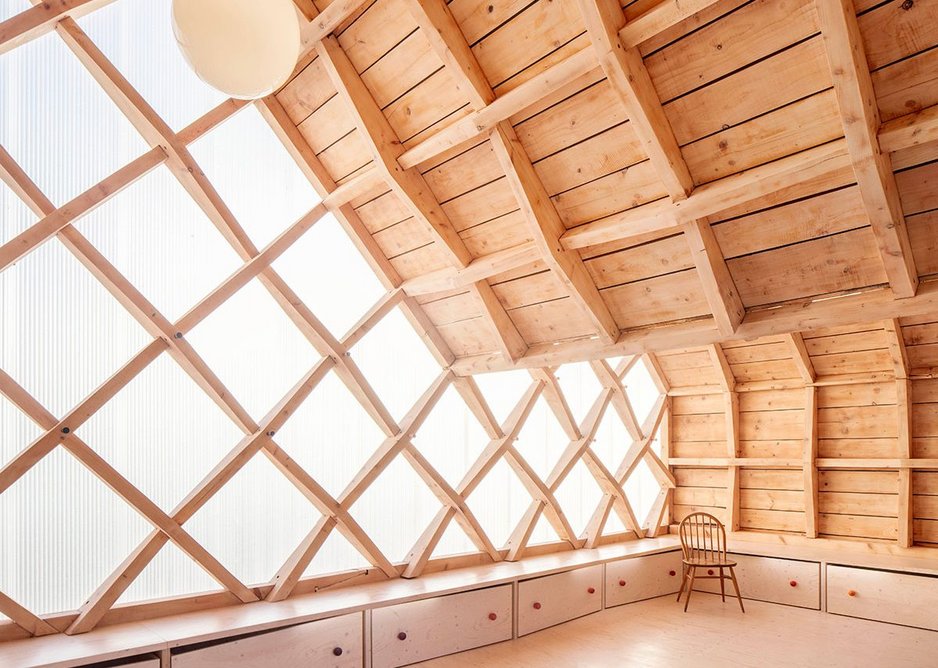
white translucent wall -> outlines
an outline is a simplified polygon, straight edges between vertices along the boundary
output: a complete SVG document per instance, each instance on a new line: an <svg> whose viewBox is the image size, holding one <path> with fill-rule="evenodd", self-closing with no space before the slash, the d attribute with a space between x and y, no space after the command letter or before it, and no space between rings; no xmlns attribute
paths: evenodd
<svg viewBox="0 0 938 668"><path fill-rule="evenodd" d="M150 342L148 334L58 240L51 240L0 274L0 367L57 417L63 416ZM40 615L79 607L151 530L148 523L60 447L0 496L0 590ZM145 152L149 148L54 33L0 56L0 143L58 207ZM75 432L133 484L169 513L245 435L174 361L164 353ZM75 224L77 229L171 321L177 320L242 264L240 258L165 167L160 166ZM256 279L185 336L254 420L259 421L321 357ZM319 513L263 455L256 456L184 526L231 571L249 585L267 583L319 519ZM249 106L192 145L190 150L255 245L261 248L318 203L318 198L255 109ZM224 99L191 74L177 52L170 27L169 0L119 0L80 20L80 25L174 130L180 130ZM385 437L335 373L330 372L275 437L279 445L336 497ZM272 266L339 340L385 292L337 222L327 215ZM441 371L400 311L393 311L351 349L351 355L394 418L400 422ZM353 506L351 512L391 560L401 560L442 505L405 460L398 458ZM454 388L449 388L413 442L454 488L484 449L489 439ZM503 545L532 500L515 473L502 460L467 501L496 545ZM215 590L218 585L170 542L121 597L123 603ZM515 445L539 475L547 477L569 440L541 398ZM556 493L575 529L581 532L600 498L599 488L580 464ZM41 434L40 428L0 396L0 464L6 464ZM526 371L481 376L478 384L502 423L532 382ZM577 420L582 420L600 388L588 365L569 365L556 372ZM334 531L305 573L315 575L366 566L364 559ZM36 221L36 215L0 183L0 244L8 241ZM613 471L632 442L610 409L593 447ZM643 368L637 367L626 381L640 421L658 395ZM643 517L659 488L645 469L626 485L637 514ZM475 551L475 545L453 524L435 554ZM0 19L30 6L18 0L0 0ZM541 521L532 542L557 540L552 528Z"/></svg>

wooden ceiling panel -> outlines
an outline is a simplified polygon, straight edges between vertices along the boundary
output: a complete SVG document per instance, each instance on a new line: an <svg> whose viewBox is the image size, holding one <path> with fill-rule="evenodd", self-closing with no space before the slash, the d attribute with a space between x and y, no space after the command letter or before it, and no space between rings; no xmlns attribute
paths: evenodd
<svg viewBox="0 0 938 668"><path fill-rule="evenodd" d="M423 172L428 183L439 201L444 204L450 200L493 181L503 177L503 173L498 162L493 153L490 142L485 141Z"/></svg>
<svg viewBox="0 0 938 668"><path fill-rule="evenodd" d="M620 285L600 291L621 329L626 329L672 321L710 316L710 309L694 270L688 270L636 282Z"/></svg>
<svg viewBox="0 0 938 668"><path fill-rule="evenodd" d="M537 303L511 310L509 314L526 342L530 345L549 342L560 339L568 339L587 338L595 335L595 330L588 321L583 319L580 308L567 296L550 301Z"/></svg>
<svg viewBox="0 0 938 668"><path fill-rule="evenodd" d="M466 230L487 221L492 220L518 209L518 203L507 181L503 176L446 202L442 207L458 231Z"/></svg>
<svg viewBox="0 0 938 668"><path fill-rule="evenodd" d="M381 231L412 217L412 213L394 193L388 191L356 207L356 211L370 233L375 234Z"/></svg>
<svg viewBox="0 0 938 668"><path fill-rule="evenodd" d="M938 209L938 161L898 173L896 178L903 210L908 216Z"/></svg>
<svg viewBox="0 0 938 668"><path fill-rule="evenodd" d="M868 286L886 283L886 277L873 236L868 229L864 228L747 256L731 259L727 263L744 304L748 307L781 302L801 298L805 296L852 290Z"/></svg>
<svg viewBox="0 0 938 668"><path fill-rule="evenodd" d="M682 147L684 156L697 184L707 183L842 137L841 119L833 92L828 90L790 104Z"/></svg>
<svg viewBox="0 0 938 668"><path fill-rule="evenodd" d="M666 103L679 96L712 82L809 37L817 33L818 29L816 16L812 0L755 0L726 15L717 22L708 25L646 58L646 66L662 101Z"/></svg>
<svg viewBox="0 0 938 668"><path fill-rule="evenodd" d="M316 59L304 68L275 95L283 107L290 119L296 125L300 124L330 98L335 94L320 61Z"/></svg>
<svg viewBox="0 0 938 668"><path fill-rule="evenodd" d="M851 186L730 220L713 226L714 233L726 258L732 258L755 253L868 226L869 222L856 186Z"/></svg>
<svg viewBox="0 0 938 668"><path fill-rule="evenodd" d="M361 73L362 78L371 92L377 104L384 109L407 92L414 89L442 68L442 64L432 50L428 41L421 31L415 30L406 37L403 41Z"/></svg>
<svg viewBox="0 0 938 668"><path fill-rule="evenodd" d="M938 212L930 212L906 217L914 258L921 276L938 274Z"/></svg>
<svg viewBox="0 0 938 668"><path fill-rule="evenodd" d="M452 122L470 112L464 96L454 85L451 76L442 68L414 88L406 92L385 108L385 114L404 145L409 146L429 137L441 128L433 127L441 121Z"/></svg>
<svg viewBox="0 0 938 668"><path fill-rule="evenodd" d="M443 339L456 356L463 357L495 352L497 347L489 325L484 319L478 317L441 326L437 329Z"/></svg>
<svg viewBox="0 0 938 668"><path fill-rule="evenodd" d="M907 114L913 113L934 105L938 104L938 87L935 82L938 69L938 50L930 49L872 73L873 83L882 122L885 122Z"/></svg>
<svg viewBox="0 0 938 668"><path fill-rule="evenodd" d="M353 130L318 154L317 157L336 183L341 183L368 167L372 162L372 157L365 141L358 130Z"/></svg>
<svg viewBox="0 0 938 668"><path fill-rule="evenodd" d="M609 253L586 260L585 264L598 287L602 289L693 268L694 264L686 238L681 234L657 241Z"/></svg>
<svg viewBox="0 0 938 668"><path fill-rule="evenodd" d="M938 35L933 28L938 22L938 3L934 0L917 0L911 4L890 2L884 3L859 16L858 21L868 64L871 70L876 70L938 45Z"/></svg>
<svg viewBox="0 0 938 668"><path fill-rule="evenodd" d="M639 163L568 191L557 194L552 197L563 222L568 229L587 222L594 221L666 196L667 194L650 161L646 160Z"/></svg>
<svg viewBox="0 0 938 668"><path fill-rule="evenodd" d="M445 298L427 302L421 302L421 306L434 325L440 326L455 323L466 319L477 318L481 315L478 305L469 292L464 292Z"/></svg>
<svg viewBox="0 0 938 668"><path fill-rule="evenodd" d="M516 76L527 69L527 76L531 76L550 63L550 55L582 34L584 30L576 4L568 2L556 2L549 0L537 0L472 46L473 52L492 87L500 94L523 81L526 76ZM569 54L569 46L566 52L557 55L563 57ZM504 85L511 79L515 79L510 84Z"/></svg>
<svg viewBox="0 0 938 668"><path fill-rule="evenodd" d="M807 97L831 86L826 54L821 36L816 36L798 43L768 58L756 62L726 77L665 104L664 108L679 144L684 145Z"/></svg>
<svg viewBox="0 0 938 668"><path fill-rule="evenodd" d="M461 231L460 235L473 257L480 257L500 251L523 245L532 241L531 229L525 224L524 216L520 210L515 210L508 213Z"/></svg>
<svg viewBox="0 0 938 668"><path fill-rule="evenodd" d="M629 123L623 123L615 126L597 135L544 158L535 164L536 172L551 195L562 193L629 167L645 160L640 144Z"/></svg>
<svg viewBox="0 0 938 668"><path fill-rule="evenodd" d="M602 79L586 88L515 124L515 129L531 160L535 163L574 144L600 134L612 127L626 123L628 119L622 106L606 80Z"/></svg>
<svg viewBox="0 0 938 668"><path fill-rule="evenodd" d="M546 271L532 274L506 281L493 281L493 289L506 309L510 310L543 302L556 300L568 296L563 286L551 273Z"/></svg>
<svg viewBox="0 0 938 668"><path fill-rule="evenodd" d="M358 72L363 72L405 39L408 35L416 30L416 23L407 10L404 0L376 0L338 36L339 43Z"/></svg>

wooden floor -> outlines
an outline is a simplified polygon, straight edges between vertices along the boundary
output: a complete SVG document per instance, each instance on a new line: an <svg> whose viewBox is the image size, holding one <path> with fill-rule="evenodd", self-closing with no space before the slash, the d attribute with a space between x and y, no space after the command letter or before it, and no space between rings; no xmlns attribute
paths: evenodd
<svg viewBox="0 0 938 668"><path fill-rule="evenodd" d="M718 596L695 595L686 615L672 595L607 610L523 638L419 664L435 668L471 666L509 666L516 668L631 666L671 667L748 666L763 668L821 666L825 668L871 666L879 668L938 666L938 633L772 604L746 601L746 615L741 614L735 600L722 603Z"/></svg>

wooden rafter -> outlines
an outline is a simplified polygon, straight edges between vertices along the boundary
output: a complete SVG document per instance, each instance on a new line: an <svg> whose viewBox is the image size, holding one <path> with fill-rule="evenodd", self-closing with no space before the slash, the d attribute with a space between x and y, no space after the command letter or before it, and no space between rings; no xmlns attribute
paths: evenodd
<svg viewBox="0 0 938 668"><path fill-rule="evenodd" d="M0 23L0 54L7 52L29 41L37 38L55 29L57 22L67 17L78 18L114 1L112 0L53 0L36 4L31 8L14 15Z"/></svg>
<svg viewBox="0 0 938 668"><path fill-rule="evenodd" d="M588 318L602 340L613 341L618 334L618 327L578 254L561 249L559 240L566 230L556 209L510 123L502 121L495 126L490 135L491 145L531 231L542 259L564 286L571 298ZM459 88L468 98L473 109L481 109L495 101L495 94L445 2L438 0L423 2L411 0L408 5L434 50L448 68Z"/></svg>
<svg viewBox="0 0 938 668"><path fill-rule="evenodd" d="M608 82L624 106L629 120L655 170L673 201L683 200L692 192L694 183L637 46L625 47L618 33L626 24L626 17L619 0L579 0L580 9L590 38Z"/></svg>
<svg viewBox="0 0 938 668"><path fill-rule="evenodd" d="M817 376L813 363L805 345L803 338L800 332L792 332L784 336L787 345L789 349L798 372L805 384L810 384L816 382Z"/></svg>
<svg viewBox="0 0 938 668"><path fill-rule="evenodd" d="M938 281L923 281L915 297L898 300L890 289L875 289L834 299L792 303L769 309L750 311L733 338L742 340L809 330L814 328L855 324L859 313L871 320L929 315L938 310ZM531 345L526 355L515 363L515 367L530 368L638 353L663 351L728 340L710 323L703 320L665 325L651 329L624 331L615 344L606 345L596 341L576 341ZM506 368L501 358L487 355L460 358L450 367L459 375L500 370Z"/></svg>
<svg viewBox="0 0 938 668"><path fill-rule="evenodd" d="M728 336L733 334L739 326L745 315L745 309L734 281L709 222L701 219L687 224L683 228L700 281L715 322L720 333Z"/></svg>
<svg viewBox="0 0 938 668"><path fill-rule="evenodd" d="M900 380L908 378L911 371L911 367L903 335L901 326L898 319L893 318L884 322L884 331L886 336L887 344L892 361L895 373L895 377Z"/></svg>
<svg viewBox="0 0 938 668"><path fill-rule="evenodd" d="M913 500L913 481L912 470L908 468L899 468L899 474L897 518L898 527L897 542L902 547L911 547L914 541L913 519L914 515ZM907 459L913 457L912 444L913 425L912 420L912 384L909 378L896 380L898 435L898 445L899 457Z"/></svg>
<svg viewBox="0 0 938 668"><path fill-rule="evenodd" d="M817 457L818 453L818 392L816 387L806 387L805 392L805 433L803 447L803 459L802 463L803 477L805 521L805 535L809 538L817 538L819 529L819 510Z"/></svg>
<svg viewBox="0 0 938 668"><path fill-rule="evenodd" d="M838 103L843 121L845 137L862 198L891 287L898 297L910 297L916 293L918 279L898 190L889 155L881 150L877 136L881 125L878 107L853 0L819 0L816 5Z"/></svg>

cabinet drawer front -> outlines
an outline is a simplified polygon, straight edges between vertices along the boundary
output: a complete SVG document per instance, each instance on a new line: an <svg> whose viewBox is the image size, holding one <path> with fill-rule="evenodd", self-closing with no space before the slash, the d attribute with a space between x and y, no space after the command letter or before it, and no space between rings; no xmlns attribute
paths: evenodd
<svg viewBox="0 0 938 668"><path fill-rule="evenodd" d="M400 666L505 640L512 638L512 597L511 584L423 600L375 609L372 613L372 655L374 668Z"/></svg>
<svg viewBox="0 0 938 668"><path fill-rule="evenodd" d="M745 598L820 610L820 564L816 562L806 562L766 557L730 554L729 558L738 562L735 571L743 599ZM702 580L695 583L695 591L706 591L719 594L719 580ZM736 595L731 582L727 580L725 584L728 595ZM698 575L706 574L705 569L698 569ZM714 568L714 575L719 572Z"/></svg>
<svg viewBox="0 0 938 668"><path fill-rule="evenodd" d="M608 563L606 567L606 608L677 592L680 586L682 569L680 551L627 559Z"/></svg>
<svg viewBox="0 0 938 668"><path fill-rule="evenodd" d="M934 630L938 630L938 618L934 615L935 603L938 598L938 578L925 576L829 565L827 569L827 604L828 612Z"/></svg>
<svg viewBox="0 0 938 668"><path fill-rule="evenodd" d="M602 597L603 575L602 564L544 577L520 582L518 592L518 636L523 635L588 614L599 611L602 607Z"/></svg>
<svg viewBox="0 0 938 668"><path fill-rule="evenodd" d="M172 664L174 668L263 668L274 666L281 668L298 668L312 666L347 668L363 666L362 615L357 613L339 617L307 623L243 638L173 655Z"/></svg>

